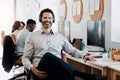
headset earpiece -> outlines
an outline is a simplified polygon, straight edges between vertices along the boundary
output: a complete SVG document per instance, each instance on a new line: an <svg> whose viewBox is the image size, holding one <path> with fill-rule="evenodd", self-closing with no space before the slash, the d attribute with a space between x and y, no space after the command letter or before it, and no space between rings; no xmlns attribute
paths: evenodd
<svg viewBox="0 0 120 80"><path fill-rule="evenodd" d="M41 22L41 18L39 18L39 22Z"/></svg>

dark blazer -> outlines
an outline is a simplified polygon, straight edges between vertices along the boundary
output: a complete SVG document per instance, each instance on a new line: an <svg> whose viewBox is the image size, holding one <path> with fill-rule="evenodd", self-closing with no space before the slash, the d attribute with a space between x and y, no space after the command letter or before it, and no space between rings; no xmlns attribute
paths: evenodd
<svg viewBox="0 0 120 80"><path fill-rule="evenodd" d="M12 68L14 64L14 58L15 44L14 45L13 41L10 35L6 35L4 39L3 48L3 52L2 63L3 67L6 72L10 72L10 71Z"/></svg>

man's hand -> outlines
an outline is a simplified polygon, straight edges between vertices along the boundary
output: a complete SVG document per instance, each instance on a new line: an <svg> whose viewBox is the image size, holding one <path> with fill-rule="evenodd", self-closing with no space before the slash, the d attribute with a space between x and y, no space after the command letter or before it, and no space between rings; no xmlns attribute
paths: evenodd
<svg viewBox="0 0 120 80"><path fill-rule="evenodd" d="M92 61L96 61L96 59L91 56L86 56L88 55L84 56L84 62L86 62L88 60Z"/></svg>
<svg viewBox="0 0 120 80"><path fill-rule="evenodd" d="M40 71L36 68L38 67L32 67L31 70L31 72L35 74L38 78L46 78L48 76L46 72L44 71Z"/></svg>

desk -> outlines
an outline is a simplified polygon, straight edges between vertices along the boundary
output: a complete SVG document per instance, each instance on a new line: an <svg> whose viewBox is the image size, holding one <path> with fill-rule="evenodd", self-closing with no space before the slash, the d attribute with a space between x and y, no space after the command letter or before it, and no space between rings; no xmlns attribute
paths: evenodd
<svg viewBox="0 0 120 80"><path fill-rule="evenodd" d="M87 61L85 64L83 59L81 59L72 57L68 56L70 57L66 57L66 61L72 65L79 70L85 72L95 74L108 76L108 80L117 80L112 78L113 77L110 77L114 71L111 70L112 68L108 66L116 65L120 64L120 61L114 61L110 58L105 58L107 57L103 58L99 58L95 59L98 61L95 62L93 62ZM119 68L119 71L117 70L119 73L120 71L119 67L120 68L119 66L118 70ZM78 80L82 80L80 79L75 79Z"/></svg>
<svg viewBox="0 0 120 80"><path fill-rule="evenodd" d="M108 66L110 68L111 72L111 80L120 80L120 64L117 64Z"/></svg>

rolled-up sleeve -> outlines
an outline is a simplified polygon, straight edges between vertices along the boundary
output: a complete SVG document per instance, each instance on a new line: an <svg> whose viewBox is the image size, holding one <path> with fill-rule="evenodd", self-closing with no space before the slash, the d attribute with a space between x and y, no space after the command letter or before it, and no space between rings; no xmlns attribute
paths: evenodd
<svg viewBox="0 0 120 80"><path fill-rule="evenodd" d="M66 52L71 55L71 56L81 58L85 58L83 57L87 54L85 53L82 51L81 51L78 49L72 46L72 44L70 44L70 42L66 39L64 37L63 41L64 39L64 48L63 48L65 52Z"/></svg>

